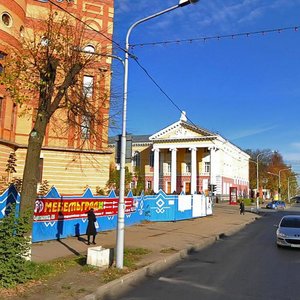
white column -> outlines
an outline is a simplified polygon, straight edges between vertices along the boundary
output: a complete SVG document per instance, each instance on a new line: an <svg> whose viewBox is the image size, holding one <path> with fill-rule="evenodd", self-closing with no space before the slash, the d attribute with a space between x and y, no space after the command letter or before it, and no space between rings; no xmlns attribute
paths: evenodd
<svg viewBox="0 0 300 300"><path fill-rule="evenodd" d="M215 147L211 147L209 148L210 152L210 184L216 184L216 178L218 171L217 173L217 168L216 151L219 149Z"/></svg>
<svg viewBox="0 0 300 300"><path fill-rule="evenodd" d="M154 151L154 166L153 183L153 190L156 194L159 190L159 149L155 149L151 150Z"/></svg>
<svg viewBox="0 0 300 300"><path fill-rule="evenodd" d="M177 184L177 149L175 148L170 148L169 151L171 151L171 193L176 192Z"/></svg>
<svg viewBox="0 0 300 300"><path fill-rule="evenodd" d="M197 152L197 148L189 148L189 149L191 152L191 194L193 194L197 193L197 155L196 157Z"/></svg>

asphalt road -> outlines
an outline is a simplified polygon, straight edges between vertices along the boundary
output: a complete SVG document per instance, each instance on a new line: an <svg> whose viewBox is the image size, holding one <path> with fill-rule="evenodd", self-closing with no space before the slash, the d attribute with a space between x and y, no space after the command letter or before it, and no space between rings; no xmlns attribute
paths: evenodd
<svg viewBox="0 0 300 300"><path fill-rule="evenodd" d="M217 300L234 300L238 299L243 300L300 300L300 278L299 274L300 262L300 249L289 249L277 248L275 241L275 233L276 229L273 225L278 223L282 215L296 212L286 211L267 211L264 217L249 225L237 234L220 240L210 247L193 254L167 271L155 277L150 277L144 282L132 287L127 294L119 298L123 300L161 300L188 300L192 299Z"/></svg>

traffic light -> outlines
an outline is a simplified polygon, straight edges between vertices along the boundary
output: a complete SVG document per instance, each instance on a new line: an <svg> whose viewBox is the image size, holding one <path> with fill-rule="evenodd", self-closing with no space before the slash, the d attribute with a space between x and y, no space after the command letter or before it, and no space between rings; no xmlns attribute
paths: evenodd
<svg viewBox="0 0 300 300"><path fill-rule="evenodd" d="M211 191L211 185L209 183L208 188L208 190Z"/></svg>
<svg viewBox="0 0 300 300"><path fill-rule="evenodd" d="M215 192L217 187L217 186L213 184L212 187L212 191Z"/></svg>

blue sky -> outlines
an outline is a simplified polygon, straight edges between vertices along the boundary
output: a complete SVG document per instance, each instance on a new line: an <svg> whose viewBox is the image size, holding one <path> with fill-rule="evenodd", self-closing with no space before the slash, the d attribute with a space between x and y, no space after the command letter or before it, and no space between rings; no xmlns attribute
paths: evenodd
<svg viewBox="0 0 300 300"><path fill-rule="evenodd" d="M159 90L136 63L131 60L129 64L129 75L127 121L127 131L133 134L152 134L178 120L180 116L179 109L186 111L188 118L196 125L218 133L243 149L274 149L280 152L286 162L291 162L295 172L300 172L300 35L300 30L284 30L277 32L202 41L182 42L149 46L136 46L131 51L138 59L139 63L147 70L176 106ZM162 41L194 39L212 36L219 36L281 28L300 26L300 0L202 0L195 4L180 8L140 25L133 30L130 39L130 44L137 44ZM127 30L135 21L177 4L177 0L115 0L114 40L124 47ZM113 88L115 92L121 93L123 76L120 63L114 62ZM115 54L124 57L123 53L115 48ZM122 133L114 131L112 135Z"/></svg>

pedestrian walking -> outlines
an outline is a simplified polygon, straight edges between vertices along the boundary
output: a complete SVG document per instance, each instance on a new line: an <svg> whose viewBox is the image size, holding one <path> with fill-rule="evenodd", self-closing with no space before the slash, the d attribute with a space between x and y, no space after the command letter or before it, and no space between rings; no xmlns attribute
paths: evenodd
<svg viewBox="0 0 300 300"><path fill-rule="evenodd" d="M96 244L95 240L97 232L96 227L97 220L95 215L94 210L92 207L88 212L87 214L88 218L88 223L86 232L87 238L87 244L90 245L90 239L91 235L93 237L92 242L92 244Z"/></svg>
<svg viewBox="0 0 300 300"><path fill-rule="evenodd" d="M243 214L244 216L245 212L245 207L243 199L240 203L240 214Z"/></svg>

